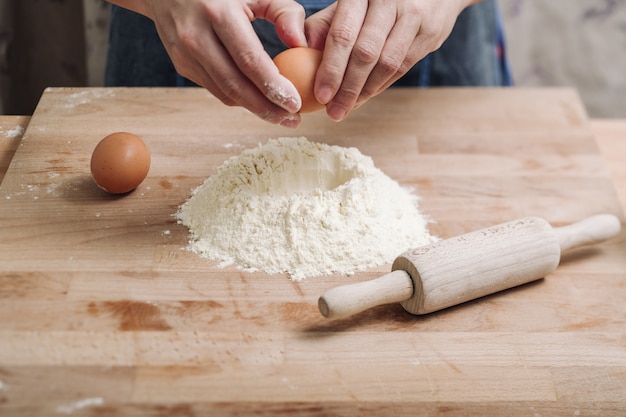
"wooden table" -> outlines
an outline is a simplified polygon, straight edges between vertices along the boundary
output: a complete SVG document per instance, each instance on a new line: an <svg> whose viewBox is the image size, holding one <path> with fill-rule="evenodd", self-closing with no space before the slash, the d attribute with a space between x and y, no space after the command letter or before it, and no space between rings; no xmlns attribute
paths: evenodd
<svg viewBox="0 0 626 417"><path fill-rule="evenodd" d="M398 182L418 187L422 210L436 220L431 232L446 237L525 215L540 215L558 226L601 211L623 216L626 198L626 121L589 121L577 94L570 89L506 90L461 89L389 91L337 125L318 114L309 116L296 132L265 124L242 110L223 106L200 90L139 89L47 89L33 118L0 117L0 169L7 170L0 192L0 415L311 415L389 415L626 416L626 236L566 255L557 271L544 280L430 315L413 317L396 305L382 306L348 319L327 322L316 310L316 299L323 291L338 284L369 279L389 270L387 265L352 277L332 276L292 282L285 276L242 272L233 267L222 269L185 251L187 231L170 216L190 191L227 158L270 137L300 135L332 144L357 146ZM106 196L91 184L87 170L90 153L99 139L114 130L128 130L141 135L151 148L153 163L149 177L137 191L120 199ZM17 125L28 126L22 142L15 134Z"/></svg>

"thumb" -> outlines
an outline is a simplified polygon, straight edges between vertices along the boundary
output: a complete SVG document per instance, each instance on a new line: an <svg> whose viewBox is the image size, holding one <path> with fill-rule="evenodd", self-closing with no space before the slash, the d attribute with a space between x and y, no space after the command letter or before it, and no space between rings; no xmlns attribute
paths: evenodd
<svg viewBox="0 0 626 417"><path fill-rule="evenodd" d="M321 50L324 50L325 44L329 29L330 28L336 7L336 3L333 4L309 17L305 22L305 33L309 43L309 47Z"/></svg>
<svg viewBox="0 0 626 417"><path fill-rule="evenodd" d="M307 41L304 31L304 26L305 12L303 7L298 3L293 0L262 0L255 3L255 8L254 12L256 17L264 19L274 23L278 37L289 47L303 47L307 46Z"/></svg>

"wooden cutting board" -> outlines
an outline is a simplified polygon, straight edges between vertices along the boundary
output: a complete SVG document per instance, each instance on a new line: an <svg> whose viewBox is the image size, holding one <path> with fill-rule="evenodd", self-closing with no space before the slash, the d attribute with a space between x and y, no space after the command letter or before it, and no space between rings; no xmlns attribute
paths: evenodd
<svg viewBox="0 0 626 417"><path fill-rule="evenodd" d="M185 250L189 233L171 216L196 187L228 158L277 136L302 136L332 145L355 146L374 159L376 165L403 185L416 187L422 211L436 221L430 231L443 238L524 216L537 214L557 227L603 211L624 217L606 168L589 129L586 113L576 92L569 89L472 89L392 90L376 98L338 125L321 114L304 115L304 124L296 131L266 124L239 108L228 108L200 89L57 89L46 89L0 188L0 415L278 415L391 415L624 416L626 409L626 236L567 254L557 272L543 280L426 316L412 317L398 305L382 306L345 320L327 321L317 312L316 301L323 291L337 285L371 279L389 270L389 264L352 276L317 277L294 283L286 276L243 272L234 267L222 268ZM95 144L107 134L125 129L142 137L153 153L149 177L134 193L121 197L108 196L95 187L89 175L89 160Z"/></svg>

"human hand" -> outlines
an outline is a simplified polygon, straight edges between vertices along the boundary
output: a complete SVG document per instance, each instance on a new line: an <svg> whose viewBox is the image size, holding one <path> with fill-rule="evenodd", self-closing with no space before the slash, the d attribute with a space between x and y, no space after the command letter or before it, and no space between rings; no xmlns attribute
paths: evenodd
<svg viewBox="0 0 626 417"><path fill-rule="evenodd" d="M255 33L250 21L261 17L275 23L279 37L290 47L307 45L303 27L305 14L303 8L293 0L116 0L110 1L145 15L154 21L160 37L176 68L177 72L210 91L225 104L243 106L264 120L295 128L300 122L298 111L302 104L295 86L280 74Z"/></svg>
<svg viewBox="0 0 626 417"><path fill-rule="evenodd" d="M438 49L451 32L457 17L463 9L477 0L337 0L334 4L308 18L304 23L310 47L324 50L324 55L314 83L316 99L326 105L327 113L333 120L340 121L352 110L386 89L429 53Z"/></svg>

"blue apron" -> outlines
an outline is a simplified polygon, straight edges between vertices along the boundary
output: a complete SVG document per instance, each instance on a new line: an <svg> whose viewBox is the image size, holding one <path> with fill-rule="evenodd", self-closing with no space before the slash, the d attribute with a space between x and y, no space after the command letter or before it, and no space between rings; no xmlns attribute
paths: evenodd
<svg viewBox="0 0 626 417"><path fill-rule="evenodd" d="M485 0L467 8L459 15L452 32L440 48L420 61L401 79L394 85L407 86L511 86L511 78L505 52L505 44L499 12L495 0ZM153 22L146 17L116 6L112 6L105 80L106 86L182 86L195 84L177 74L165 49L160 41ZM272 56L287 48L277 36L271 23L258 18L253 25L267 52ZM325 7L333 1L323 0L299 0L309 15Z"/></svg>

